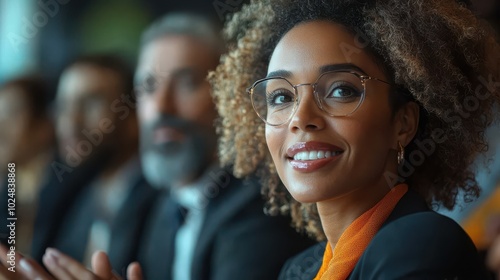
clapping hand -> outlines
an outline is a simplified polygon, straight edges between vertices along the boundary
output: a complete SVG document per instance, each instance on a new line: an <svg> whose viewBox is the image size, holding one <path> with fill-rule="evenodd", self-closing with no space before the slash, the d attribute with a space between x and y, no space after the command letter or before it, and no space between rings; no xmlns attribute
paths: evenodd
<svg viewBox="0 0 500 280"><path fill-rule="evenodd" d="M10 279L14 280L35 279L50 280L54 279L67 280L65 279L106 280L119 280L122 278L114 273L107 255L103 252L96 252L92 257L92 270L87 269L84 265L55 249L48 248L43 258L43 262L50 274L45 271L42 266L32 259L23 256L17 253L15 255L15 272L8 269L12 263L9 263L8 249L4 246L0 244L0 257L2 264L0 267L0 279ZM127 279L132 280L143 280L141 269L138 263L131 263L127 270Z"/></svg>

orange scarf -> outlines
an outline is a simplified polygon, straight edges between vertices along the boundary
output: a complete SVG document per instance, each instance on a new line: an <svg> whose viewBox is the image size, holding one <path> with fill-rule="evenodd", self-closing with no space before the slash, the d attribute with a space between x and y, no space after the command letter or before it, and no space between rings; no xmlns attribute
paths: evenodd
<svg viewBox="0 0 500 280"><path fill-rule="evenodd" d="M408 188L407 184L400 184L395 187L380 201L374 206L356 219L342 234L333 252L329 243L327 243L322 265L314 280L345 280L353 270L357 262L372 239L392 211L403 195L407 192Z"/></svg>

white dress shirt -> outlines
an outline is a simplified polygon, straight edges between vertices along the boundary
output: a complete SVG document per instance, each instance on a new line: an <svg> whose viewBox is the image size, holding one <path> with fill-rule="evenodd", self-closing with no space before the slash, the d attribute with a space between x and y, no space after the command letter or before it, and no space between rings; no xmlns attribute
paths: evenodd
<svg viewBox="0 0 500 280"><path fill-rule="evenodd" d="M175 188L171 190L172 196L181 206L187 209L187 214L182 224L176 234L175 243L175 253L173 265L173 280L191 280L191 268L193 264L194 254L197 242L201 233L206 213L206 208L208 204L208 198L203 192L205 184L209 184L211 179L210 175L217 168L209 168L199 180L192 184L179 188Z"/></svg>

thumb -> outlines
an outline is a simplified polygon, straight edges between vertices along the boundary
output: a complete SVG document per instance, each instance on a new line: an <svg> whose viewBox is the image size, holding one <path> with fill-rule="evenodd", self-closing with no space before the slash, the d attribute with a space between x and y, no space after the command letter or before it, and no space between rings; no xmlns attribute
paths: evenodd
<svg viewBox="0 0 500 280"><path fill-rule="evenodd" d="M113 270L110 263L109 259L105 252L101 251L98 251L93 254L91 264L92 262L92 269L95 274L100 278L98 279L114 279L114 275L112 271Z"/></svg>
<svg viewBox="0 0 500 280"><path fill-rule="evenodd" d="M142 270L139 263L138 262L134 262L130 264L127 269L127 279L130 280L142 280L143 278L142 274Z"/></svg>

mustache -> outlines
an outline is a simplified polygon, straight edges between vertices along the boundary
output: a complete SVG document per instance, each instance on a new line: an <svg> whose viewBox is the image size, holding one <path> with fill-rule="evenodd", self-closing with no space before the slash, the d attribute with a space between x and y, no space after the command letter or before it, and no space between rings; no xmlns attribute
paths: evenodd
<svg viewBox="0 0 500 280"><path fill-rule="evenodd" d="M159 128L164 127L171 127L185 133L188 132L193 128L194 124L190 121L174 116L166 114L160 114L152 121L146 125L146 131L153 131Z"/></svg>

